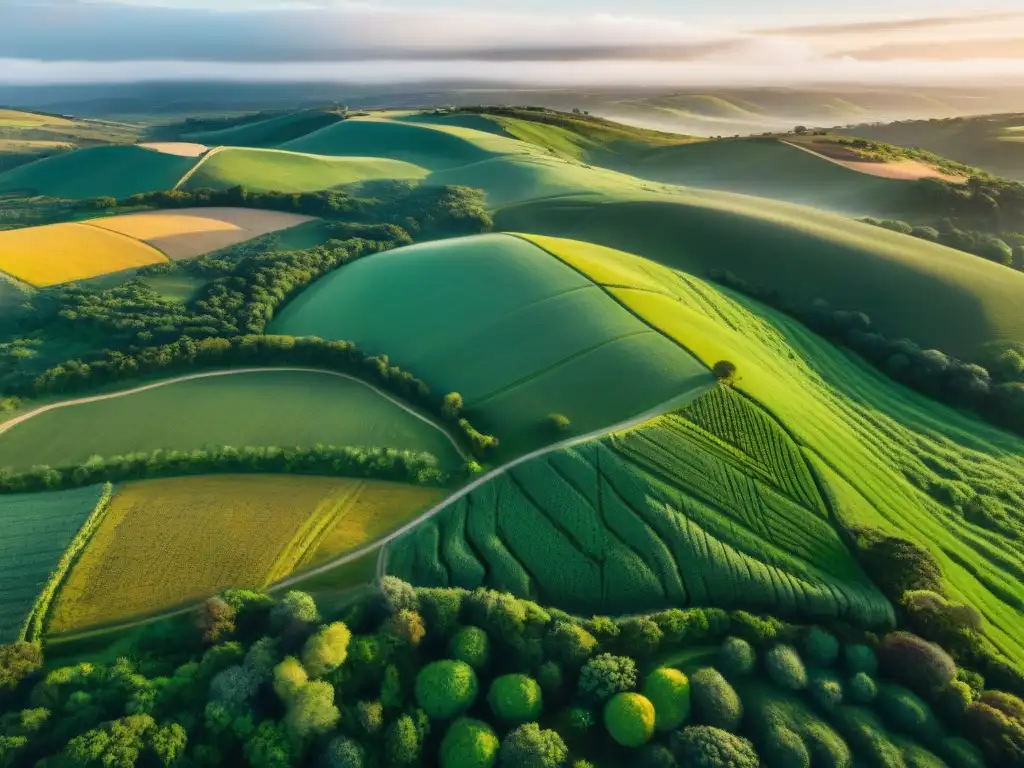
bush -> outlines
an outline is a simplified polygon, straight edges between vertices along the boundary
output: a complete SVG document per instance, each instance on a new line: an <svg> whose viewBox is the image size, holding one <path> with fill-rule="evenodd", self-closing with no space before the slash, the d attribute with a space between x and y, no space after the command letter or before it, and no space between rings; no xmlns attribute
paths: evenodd
<svg viewBox="0 0 1024 768"><path fill-rule="evenodd" d="M283 631L295 625L312 624L320 620L319 614L315 602L311 596L304 592L294 590L289 592L272 608L271 617L274 626Z"/></svg>
<svg viewBox="0 0 1024 768"><path fill-rule="evenodd" d="M748 675L755 669L757 656L754 647L747 641L737 637L728 637L722 644L718 656L718 668L730 679L740 678Z"/></svg>
<svg viewBox="0 0 1024 768"><path fill-rule="evenodd" d="M495 764L500 744L499 740L490 726L481 721L468 718L461 718L454 721L447 731L441 744L440 755L440 764L442 768L490 768Z"/></svg>
<svg viewBox="0 0 1024 768"><path fill-rule="evenodd" d="M545 696L553 698L561 694L564 682L564 676L561 668L556 662L548 661L541 665L538 671L537 680Z"/></svg>
<svg viewBox="0 0 1024 768"><path fill-rule="evenodd" d="M979 749L964 739L956 737L945 738L938 746L937 752L941 758L945 760L949 768L986 768L984 758Z"/></svg>
<svg viewBox="0 0 1024 768"><path fill-rule="evenodd" d="M644 681L643 694L654 706L656 718L655 727L660 733L678 729L689 717L691 709L690 686L689 681L685 674L678 670L669 668L659 668L650 673Z"/></svg>
<svg viewBox="0 0 1024 768"><path fill-rule="evenodd" d="M539 719L543 706L543 698L541 689L537 682L523 674L510 674L499 677L493 681L488 696L488 702L493 713L498 719L514 723L522 723Z"/></svg>
<svg viewBox="0 0 1024 768"><path fill-rule="evenodd" d="M15 642L15 643L0 645L0 696L6 693L13 692L24 679L43 665L43 655L41 649L29 642Z"/></svg>
<svg viewBox="0 0 1024 768"><path fill-rule="evenodd" d="M712 373L718 381L725 383L731 383L734 381L737 371L736 365L730 361L726 360L722 360L715 363L712 367Z"/></svg>
<svg viewBox="0 0 1024 768"><path fill-rule="evenodd" d="M965 719L965 729L981 747L990 764L1001 768L1005 766L1016 768L1024 765L1024 724L1008 716L1003 712L981 701L976 701L969 706Z"/></svg>
<svg viewBox="0 0 1024 768"><path fill-rule="evenodd" d="M784 726L779 726L772 729L765 740L764 751L765 762L771 768L811 768L811 758L807 748L799 734Z"/></svg>
<svg viewBox="0 0 1024 768"><path fill-rule="evenodd" d="M420 612L426 623L428 630L428 639L442 641L450 637L458 628L458 622L463 603L464 591L457 589L438 588L434 589L420 589L416 591L416 597L420 606Z"/></svg>
<svg viewBox="0 0 1024 768"><path fill-rule="evenodd" d="M655 707L646 697L636 693L619 693L610 699L604 709L604 721L607 731L618 744L628 747L638 747L650 740L655 728Z"/></svg>
<svg viewBox="0 0 1024 768"><path fill-rule="evenodd" d="M467 626L461 628L452 636L449 646L449 653L453 659L464 662L475 669L481 669L488 663L490 652L490 641L487 633L478 627Z"/></svg>
<svg viewBox="0 0 1024 768"><path fill-rule="evenodd" d="M425 627L422 618L418 612L407 609L403 609L388 618L381 628L382 633L402 642L414 647L419 645L426 633Z"/></svg>
<svg viewBox="0 0 1024 768"><path fill-rule="evenodd" d="M584 665L580 673L579 684L579 692L586 699L601 705L617 693L631 691L637 687L637 671L634 659L605 653L593 658Z"/></svg>
<svg viewBox="0 0 1024 768"><path fill-rule="evenodd" d="M717 728L706 726L688 726L681 731L674 733L671 740L672 750L679 764L688 768L758 768L759 762L758 755L749 741Z"/></svg>
<svg viewBox="0 0 1024 768"><path fill-rule="evenodd" d="M954 680L938 694L936 704L946 716L955 721L959 721L963 716L974 699L974 693L968 684L959 680Z"/></svg>
<svg viewBox="0 0 1024 768"><path fill-rule="evenodd" d="M620 630L619 644L622 648L627 649L631 657L639 659L646 659L653 655L659 649L663 634L661 628L650 618L645 616L625 618L619 622Z"/></svg>
<svg viewBox="0 0 1024 768"><path fill-rule="evenodd" d="M638 752L634 763L637 768L677 768L677 763L670 749L662 744L652 743L645 746Z"/></svg>
<svg viewBox="0 0 1024 768"><path fill-rule="evenodd" d="M598 646L596 638L582 627L568 621L555 621L546 634L544 642L546 652L569 669L577 669L581 666L591 657Z"/></svg>
<svg viewBox="0 0 1024 768"><path fill-rule="evenodd" d="M928 705L911 691L898 685L884 684L879 687L875 706L885 722L894 730L905 733L926 744L935 743L943 737L943 729Z"/></svg>
<svg viewBox="0 0 1024 768"><path fill-rule="evenodd" d="M699 670L690 676L691 698L693 715L697 722L722 730L733 731L737 730L743 715L742 702L734 689L716 669L707 667Z"/></svg>
<svg viewBox="0 0 1024 768"><path fill-rule="evenodd" d="M764 646L783 640L787 632L787 628L781 620L771 616L756 616L745 611L737 610L730 614L732 628L736 635L757 646Z"/></svg>
<svg viewBox="0 0 1024 768"><path fill-rule="evenodd" d="M363 768L366 764L366 757L362 746L355 740L342 736L334 739L329 743L324 756L324 762L327 768Z"/></svg>
<svg viewBox="0 0 1024 768"><path fill-rule="evenodd" d="M904 632L894 632L886 636L879 645L878 656L881 668L888 676L903 683L912 689L925 694L945 687L956 676L956 665L950 656L940 647L914 635Z"/></svg>
<svg viewBox="0 0 1024 768"><path fill-rule="evenodd" d="M876 655L870 647L860 644L852 644L844 647L843 652L845 668L852 674L856 674L862 672L870 676L876 676L878 667Z"/></svg>
<svg viewBox="0 0 1024 768"><path fill-rule="evenodd" d="M547 418L547 423L551 431L558 433L569 431L571 423L568 417L560 413L552 413Z"/></svg>
<svg viewBox="0 0 1024 768"><path fill-rule="evenodd" d="M415 686L415 696L418 704L429 717L439 719L447 719L458 716L470 708L476 700L478 689L478 683L474 670L467 664L461 661L443 660L429 664L421 669L417 676Z"/></svg>
<svg viewBox="0 0 1024 768"><path fill-rule="evenodd" d="M847 688L848 694L852 703L864 705L872 703L875 699L877 694L877 687L874 679L864 672L857 672L849 681Z"/></svg>
<svg viewBox="0 0 1024 768"><path fill-rule="evenodd" d="M803 636L802 646L804 657L810 665L820 667L832 667L836 662L839 655L839 643L835 636L817 627L812 627Z"/></svg>
<svg viewBox="0 0 1024 768"><path fill-rule="evenodd" d="M303 648L302 655L303 666L311 677L318 678L335 669L343 663L347 656L351 634L347 626L341 622L335 622L326 626L313 636L309 637Z"/></svg>
<svg viewBox="0 0 1024 768"><path fill-rule="evenodd" d="M980 697L981 702L1002 712L1012 719L1014 719L1024 724L1024 702L1018 697L1011 694L1000 691L986 691Z"/></svg>
<svg viewBox="0 0 1024 768"><path fill-rule="evenodd" d="M768 676L776 685L787 690L798 691L807 687L807 673L803 663L797 652L792 646L784 645L776 645L768 651L765 657L765 665Z"/></svg>
<svg viewBox="0 0 1024 768"><path fill-rule="evenodd" d="M817 706L826 713L834 711L843 701L843 687L838 677L828 672L819 670L811 674L808 688L810 696Z"/></svg>
<svg viewBox="0 0 1024 768"><path fill-rule="evenodd" d="M503 768L561 768L568 758L568 749L558 734L552 730L542 730L537 723L529 723L512 730L502 741L499 753L499 765Z"/></svg>

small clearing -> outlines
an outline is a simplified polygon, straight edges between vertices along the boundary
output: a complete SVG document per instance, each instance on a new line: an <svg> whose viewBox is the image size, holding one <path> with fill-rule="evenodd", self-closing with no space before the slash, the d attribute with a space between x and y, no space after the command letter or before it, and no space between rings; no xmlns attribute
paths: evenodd
<svg viewBox="0 0 1024 768"><path fill-rule="evenodd" d="M156 151L161 153L184 157L199 157L208 151L209 147L203 144L188 142L148 142L139 144L140 147Z"/></svg>

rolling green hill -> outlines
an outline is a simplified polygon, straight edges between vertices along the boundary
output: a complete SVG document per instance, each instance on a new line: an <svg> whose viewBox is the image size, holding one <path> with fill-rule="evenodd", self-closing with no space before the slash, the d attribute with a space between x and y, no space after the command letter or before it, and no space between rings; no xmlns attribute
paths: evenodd
<svg viewBox="0 0 1024 768"><path fill-rule="evenodd" d="M196 164L196 158L176 156L134 146L99 146L82 149L29 163L0 174L0 193L18 192L73 199L82 199L101 196L123 198L136 193L170 189Z"/></svg>
<svg viewBox="0 0 1024 768"><path fill-rule="evenodd" d="M246 148L222 148L213 151L203 158L181 187L186 190L205 188L224 189L241 185L254 192L274 191L281 192L299 192L324 190L350 183L382 178L405 179L418 179L426 175L428 171L409 163L381 158L335 157L312 155L275 150Z"/></svg>
<svg viewBox="0 0 1024 768"><path fill-rule="evenodd" d="M314 110L307 110L277 116L255 122L249 122L219 130L198 132L183 134L187 140L212 146L271 147L296 139L319 129L333 124L343 119L342 115L333 112Z"/></svg>
<svg viewBox="0 0 1024 768"><path fill-rule="evenodd" d="M323 278L290 302L271 324L270 333L351 340L370 354L385 354L395 363L418 374L436 393L459 392L475 426L500 437L505 454L522 452L557 438L546 419L552 412L566 415L572 424L563 436L581 434L633 417L659 404L709 386L712 376L684 351L633 317L588 281L529 242L505 235L490 235L411 246L361 259Z"/></svg>

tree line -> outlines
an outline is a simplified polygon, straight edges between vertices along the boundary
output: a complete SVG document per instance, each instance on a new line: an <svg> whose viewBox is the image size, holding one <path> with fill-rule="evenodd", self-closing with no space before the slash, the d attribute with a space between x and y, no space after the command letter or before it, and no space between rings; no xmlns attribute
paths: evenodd
<svg viewBox="0 0 1024 768"><path fill-rule="evenodd" d="M1004 233L1001 237L979 231L958 229L948 218L941 222L938 228L929 226L915 226L903 221L889 219L881 220L869 217L860 219L862 222L943 245L1019 270L1024 270L1024 234L1012 233Z"/></svg>

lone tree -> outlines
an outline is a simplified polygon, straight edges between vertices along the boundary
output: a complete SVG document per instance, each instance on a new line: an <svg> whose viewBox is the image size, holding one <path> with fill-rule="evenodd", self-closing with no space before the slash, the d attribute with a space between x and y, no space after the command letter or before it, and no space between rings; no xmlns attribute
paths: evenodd
<svg viewBox="0 0 1024 768"><path fill-rule="evenodd" d="M737 371L736 365L730 361L726 360L720 360L713 365L712 372L718 381L727 384L733 384Z"/></svg>
<svg viewBox="0 0 1024 768"><path fill-rule="evenodd" d="M571 423L568 417L560 413L552 413L547 418L547 423L550 429L555 432L565 432L569 430Z"/></svg>

